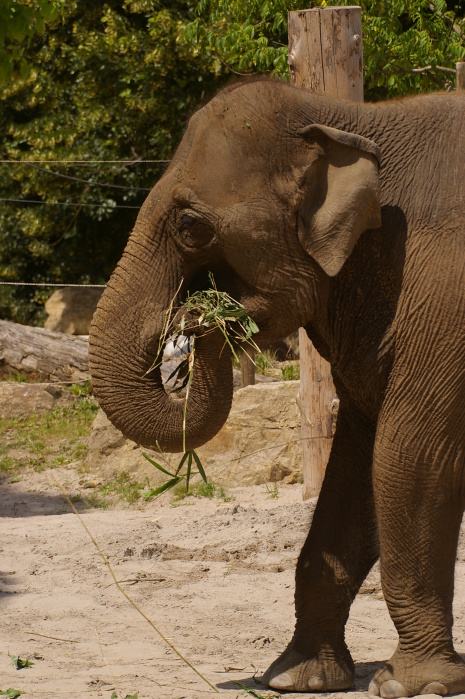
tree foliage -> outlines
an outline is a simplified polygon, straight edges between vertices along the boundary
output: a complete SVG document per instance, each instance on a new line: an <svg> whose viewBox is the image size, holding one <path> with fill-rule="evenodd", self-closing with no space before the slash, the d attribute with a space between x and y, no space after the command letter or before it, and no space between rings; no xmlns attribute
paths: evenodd
<svg viewBox="0 0 465 699"><path fill-rule="evenodd" d="M0 126L2 137L0 176L0 279L15 281L69 283L105 283L120 256L143 199L162 172L163 164L144 161L168 160L179 140L190 112L236 73L268 73L287 80L287 11L325 5L323 0L107 0L0 0L0 54L7 57L0 89ZM362 0L365 88L367 100L451 87L455 62L465 57L464 0ZM0 316L24 322L41 322L44 301L52 290L0 287Z"/></svg>
<svg viewBox="0 0 465 699"><path fill-rule="evenodd" d="M46 23L54 20L58 17L63 0L3 0L0 4L0 82L10 79L15 69L19 69L20 75L26 77L29 70L28 64L24 57L24 53L28 40L36 34L43 35L45 31Z"/></svg>
<svg viewBox="0 0 465 699"><path fill-rule="evenodd" d="M465 57L465 2L459 0L361 0L363 29L365 94L367 99L379 99L417 92L450 88L456 63ZM198 0L196 7L197 17L186 27L186 36L203 51L212 52L219 62L240 73L267 72L282 79L288 79L287 52L287 11L330 5L352 5L351 0L336 0L330 3L321 0Z"/></svg>
<svg viewBox="0 0 465 699"><path fill-rule="evenodd" d="M88 0L67 0L60 18L29 40L23 54L29 65L29 74L9 81L0 88L0 124L3 140L1 159L22 163L0 163L0 276L3 280L68 283L105 283L120 256L140 206L164 165L139 161L169 159L194 106L213 91L218 71L184 40L184 27L195 16L190 3L183 0L109 0L103 4ZM0 314L19 321L40 321L43 300L52 290L0 287ZM50 161L99 161L66 165Z"/></svg>

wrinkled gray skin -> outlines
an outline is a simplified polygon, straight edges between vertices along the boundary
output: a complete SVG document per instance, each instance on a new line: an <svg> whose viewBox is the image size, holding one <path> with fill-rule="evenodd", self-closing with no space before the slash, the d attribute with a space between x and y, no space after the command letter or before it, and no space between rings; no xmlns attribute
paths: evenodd
<svg viewBox="0 0 465 699"><path fill-rule="evenodd" d="M330 361L341 405L329 464L310 532L299 558L296 575L296 629L288 648L264 675L270 687L299 691L336 691L352 686L354 665L344 640L344 629L352 600L374 562L381 556L382 585L387 605L399 635L398 650L372 681L370 693L388 697L465 692L465 666L453 649L451 628L455 553L465 498L464 450L465 424L465 186L465 96L444 94L373 105L342 103L273 82L255 82L223 91L194 116L166 174L153 189L142 208L127 248L102 298L92 327L90 359L95 391L107 415L124 434L143 445L182 451L182 405L166 395L158 372L145 373L153 359L167 309L175 296L179 305L188 291L206 284L206 271L213 270L218 286L242 302L261 328L258 340L263 346L303 325L321 354ZM232 396L231 359L220 338L213 334L197 338L197 359L187 412L187 448L194 448L214 436L227 418Z"/></svg>

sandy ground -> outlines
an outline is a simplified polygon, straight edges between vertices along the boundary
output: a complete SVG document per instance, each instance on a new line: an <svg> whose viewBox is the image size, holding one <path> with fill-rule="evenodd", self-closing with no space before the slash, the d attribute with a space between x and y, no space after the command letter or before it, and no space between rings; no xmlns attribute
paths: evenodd
<svg viewBox="0 0 465 699"><path fill-rule="evenodd" d="M293 629L293 583L295 562L313 512L314 502L301 502L301 486L279 486L279 497L272 500L263 485L233 490L234 502L188 498L181 507L171 507L169 495L136 509L86 510L82 517L109 560L123 588L181 652L218 688L221 696L237 697L241 690L237 683L261 690L252 678L256 670L259 675L287 644ZM55 486L50 485L52 473L72 491L79 477L72 469L32 474L18 483L1 482L0 595L0 691L12 687L26 691L26 696L76 698L111 696L116 687L121 698L138 691L140 699L203 699L217 694L174 654L116 588L107 569L86 532ZM372 674L392 654L397 640L380 591L378 572L373 571L354 603L346 636L358 669L354 692L320 695L285 694L287 696L364 697ZM465 654L465 539L462 535L457 562L455 609L455 638L458 651ZM32 667L16 671L10 656L19 655L23 658L37 654Z"/></svg>

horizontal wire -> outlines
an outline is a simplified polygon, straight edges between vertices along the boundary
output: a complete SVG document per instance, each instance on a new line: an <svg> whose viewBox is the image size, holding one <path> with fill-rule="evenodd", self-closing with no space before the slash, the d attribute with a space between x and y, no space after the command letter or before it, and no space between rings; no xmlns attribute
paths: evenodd
<svg viewBox="0 0 465 699"><path fill-rule="evenodd" d="M62 287L78 288L82 287L91 288L106 288L107 284L73 284L51 283L43 283L21 282L14 282L0 281L0 286L22 286L45 287L57 287L64 288Z"/></svg>
<svg viewBox="0 0 465 699"><path fill-rule="evenodd" d="M11 309L12 307L16 307L21 306L30 309L39 309L44 310L44 304L31 303L24 301L19 301L15 299L13 303L7 304L0 304L0 308L5 309L3 308ZM0 320L5 320L5 318L0 318Z"/></svg>
<svg viewBox="0 0 465 699"><path fill-rule="evenodd" d="M102 163L109 164L120 164L133 165L141 163L168 163L172 161L168 160L95 160L24 160L4 159L0 159L0 164L27 164L32 163L37 164L70 164L68 165L77 164L98 164Z"/></svg>
<svg viewBox="0 0 465 699"><path fill-rule="evenodd" d="M0 308L8 308L20 306L30 308L28 309L34 308L44 310L44 307L47 302L46 300L42 303L35 303L34 300L29 302L15 299L11 304L0 304ZM73 305L71 308L72 311L90 311L94 312L95 309L90 309L88 306L84 307L78 307Z"/></svg>
<svg viewBox="0 0 465 699"><path fill-rule="evenodd" d="M72 202L55 202L32 200L23 199L5 198L0 198L0 201L4 202L46 205L72 206L79 207L92 207L99 208L111 211L118 208L131 209L135 209L139 210L140 206L125 205L121 205L109 206L98 204L84 204Z"/></svg>
<svg viewBox="0 0 465 699"><path fill-rule="evenodd" d="M32 168L53 176L64 179L78 182L93 186L98 186L122 190L141 191L150 192L150 188L131 187L106 183L102 183L66 175L61 173L43 168L28 161L24 161L22 162Z"/></svg>

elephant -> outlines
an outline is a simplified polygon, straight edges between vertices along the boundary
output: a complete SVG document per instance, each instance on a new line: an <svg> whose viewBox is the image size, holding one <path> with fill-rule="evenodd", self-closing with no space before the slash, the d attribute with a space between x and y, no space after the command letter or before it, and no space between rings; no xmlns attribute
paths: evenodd
<svg viewBox="0 0 465 699"><path fill-rule="evenodd" d="M183 442L184 403L166 394L159 369L151 370L167 314L174 305L181 308L188 292L210 287L209 273L213 274L217 287L239 301L258 325L257 343L264 346L302 327L331 368L340 403L335 438L309 533L296 565L295 632L287 648L265 673L263 681L275 690L337 692L352 687L355 667L345 640L345 626L354 597L379 557L383 593L399 639L394 656L374 675L368 692L373 696L394 697L465 692L465 664L452 645L452 609L455 558L465 499L465 93L429 94L370 104L336 100L277 81L259 79L227 86L192 116L170 165L144 202L125 250L98 305L91 329L89 358L94 390L101 406L115 426L138 444L173 451L192 449L212 438L226 421L232 400L231 356L219 331L197 335L195 365L186 408L185 446Z"/></svg>

